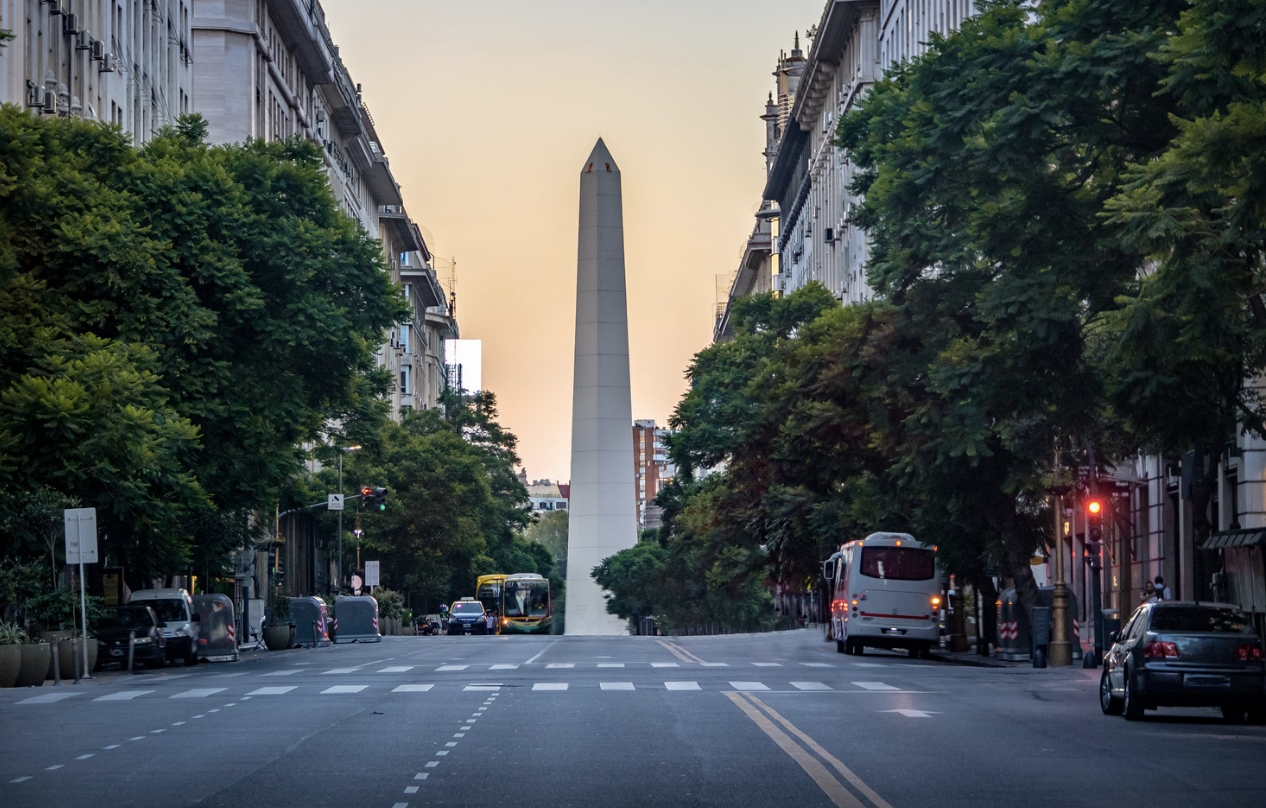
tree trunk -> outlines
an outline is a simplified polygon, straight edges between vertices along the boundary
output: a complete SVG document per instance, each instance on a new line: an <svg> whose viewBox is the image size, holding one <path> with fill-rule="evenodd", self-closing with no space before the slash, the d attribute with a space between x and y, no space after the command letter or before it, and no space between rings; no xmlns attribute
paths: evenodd
<svg viewBox="0 0 1266 808"><path fill-rule="evenodd" d="M973 581L980 603L981 612L980 627L980 640L978 644L978 652L983 656L989 656L988 645L993 642L997 636L997 610L996 603L998 595L997 589L992 578L986 575L980 575Z"/></svg>
<svg viewBox="0 0 1266 808"><path fill-rule="evenodd" d="M1032 550L1031 542L1019 532L1014 501L1006 497L1005 503L993 508L988 515L989 523L998 531L1003 547L1003 563L1007 573L1013 580L1018 598L1032 626L1032 610L1040 604L1039 588L1033 575L1031 566Z"/></svg>

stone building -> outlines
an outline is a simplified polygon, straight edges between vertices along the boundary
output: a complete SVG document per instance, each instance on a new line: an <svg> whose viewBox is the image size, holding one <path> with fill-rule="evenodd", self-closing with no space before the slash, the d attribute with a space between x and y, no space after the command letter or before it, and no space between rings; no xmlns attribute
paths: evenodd
<svg viewBox="0 0 1266 808"><path fill-rule="evenodd" d="M176 122L178 115L191 111L193 78L190 0L0 0L0 27L10 30L15 38L0 49L0 102L26 106L33 114L66 116L117 124L130 133L138 144L147 141L158 127Z"/></svg>

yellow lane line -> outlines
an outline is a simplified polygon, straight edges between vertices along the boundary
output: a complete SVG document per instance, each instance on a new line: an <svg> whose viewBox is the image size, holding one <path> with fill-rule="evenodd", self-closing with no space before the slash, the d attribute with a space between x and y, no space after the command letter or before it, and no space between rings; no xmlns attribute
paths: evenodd
<svg viewBox="0 0 1266 808"><path fill-rule="evenodd" d="M660 645L664 647L682 661L687 662L703 662L696 657L692 659L685 650L661 640L656 640Z"/></svg>
<svg viewBox="0 0 1266 808"><path fill-rule="evenodd" d="M860 777L839 760L833 756L810 737L758 698L748 694L748 698L794 734L811 749L829 763L878 808L891 808L893 807L862 781Z"/></svg>
<svg viewBox="0 0 1266 808"><path fill-rule="evenodd" d="M819 762L774 725L769 719L737 693L732 691L726 691L725 695L729 698L741 709L786 753L809 775L838 808L866 808L863 804Z"/></svg>

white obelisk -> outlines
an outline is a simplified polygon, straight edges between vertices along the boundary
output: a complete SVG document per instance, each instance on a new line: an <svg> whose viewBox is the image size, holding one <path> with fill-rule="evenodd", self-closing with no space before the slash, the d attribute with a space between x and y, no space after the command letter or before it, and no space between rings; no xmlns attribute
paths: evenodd
<svg viewBox="0 0 1266 808"><path fill-rule="evenodd" d="M626 295L620 172L601 138L582 168L580 183L576 321L571 458L571 477L565 629L567 635L615 635L628 633L626 622L607 612L605 594L591 575L593 568L618 551L632 547L637 541Z"/></svg>

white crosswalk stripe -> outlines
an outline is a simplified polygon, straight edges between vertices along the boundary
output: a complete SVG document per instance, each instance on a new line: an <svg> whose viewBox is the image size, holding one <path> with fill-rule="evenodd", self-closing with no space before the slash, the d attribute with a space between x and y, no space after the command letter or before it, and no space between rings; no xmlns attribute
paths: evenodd
<svg viewBox="0 0 1266 808"><path fill-rule="evenodd" d="M341 685L337 686L332 686L320 692L323 694L348 694L362 692L367 686L365 685Z"/></svg>
<svg viewBox="0 0 1266 808"><path fill-rule="evenodd" d="M97 697L92 701L117 701L130 700L156 691L151 690L126 690Z"/></svg>
<svg viewBox="0 0 1266 808"><path fill-rule="evenodd" d="M769 690L769 688L764 684L760 682L732 681L729 684L737 690L744 691Z"/></svg>
<svg viewBox="0 0 1266 808"><path fill-rule="evenodd" d="M636 690L632 682L601 682L600 686L602 690L610 690L629 691Z"/></svg>
<svg viewBox="0 0 1266 808"><path fill-rule="evenodd" d="M301 670L295 669L291 670L275 671L263 674L261 676L270 677L276 677L294 675L302 672Z"/></svg>
<svg viewBox="0 0 1266 808"><path fill-rule="evenodd" d="M697 682L676 681L664 682L666 690L673 691L699 691L701 689Z"/></svg>
<svg viewBox="0 0 1266 808"><path fill-rule="evenodd" d="M464 665L442 665L435 670L439 671L462 671L467 669L469 665L462 664Z"/></svg>
<svg viewBox="0 0 1266 808"><path fill-rule="evenodd" d="M61 693L52 693L28 698L17 702L18 705L27 704L41 704L52 703L75 696L80 695L80 693L66 692Z"/></svg>
<svg viewBox="0 0 1266 808"><path fill-rule="evenodd" d="M674 668L679 667L679 663L673 662L651 662L652 667L657 668Z"/></svg>
<svg viewBox="0 0 1266 808"><path fill-rule="evenodd" d="M226 690L226 688L197 688L178 693L169 698L204 698Z"/></svg>
<svg viewBox="0 0 1266 808"><path fill-rule="evenodd" d="M359 669L355 667L348 667L344 668L337 668L324 671L322 675L343 674L354 673Z"/></svg>
<svg viewBox="0 0 1266 808"><path fill-rule="evenodd" d="M283 695L298 688L295 686L272 686L259 688L247 694L250 696L273 695Z"/></svg>
<svg viewBox="0 0 1266 808"><path fill-rule="evenodd" d="M801 665L809 667L833 667L830 663L814 662L802 662Z"/></svg>
<svg viewBox="0 0 1266 808"><path fill-rule="evenodd" d="M550 663L545 666L549 669L567 669L576 667L574 663Z"/></svg>
<svg viewBox="0 0 1266 808"><path fill-rule="evenodd" d="M568 683L558 682L538 682L533 685L533 691L564 691L568 690Z"/></svg>
<svg viewBox="0 0 1266 808"><path fill-rule="evenodd" d="M820 682L793 682L795 681L789 683L797 689L807 691L827 691L832 690L832 688Z"/></svg>
<svg viewBox="0 0 1266 808"><path fill-rule="evenodd" d="M490 666L490 670L517 670L520 666L517 664L494 664Z"/></svg>
<svg viewBox="0 0 1266 808"><path fill-rule="evenodd" d="M413 669L416 666L390 666L377 671L380 673L403 673Z"/></svg>
<svg viewBox="0 0 1266 808"><path fill-rule="evenodd" d="M899 689L893 686L880 682L852 682L851 684L868 690L877 691L895 691Z"/></svg>
<svg viewBox="0 0 1266 808"><path fill-rule="evenodd" d="M780 663L770 662L754 662L752 663L754 666L765 667L779 667L782 665Z"/></svg>
<svg viewBox="0 0 1266 808"><path fill-rule="evenodd" d="M434 686L433 684L406 684L395 687L391 692L426 692L431 690Z"/></svg>

